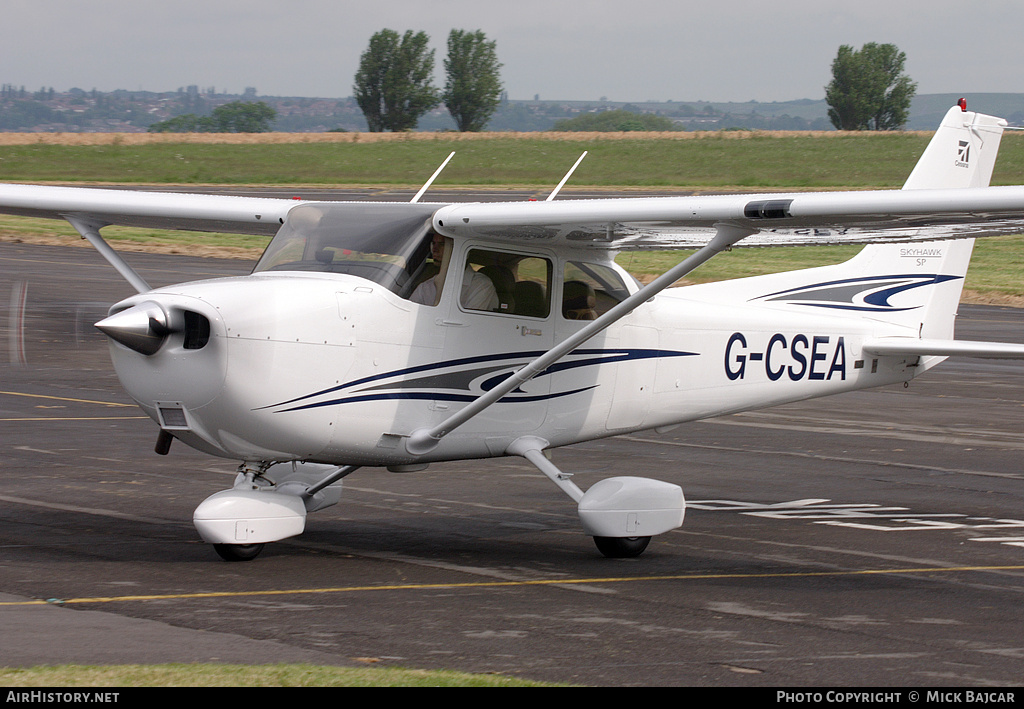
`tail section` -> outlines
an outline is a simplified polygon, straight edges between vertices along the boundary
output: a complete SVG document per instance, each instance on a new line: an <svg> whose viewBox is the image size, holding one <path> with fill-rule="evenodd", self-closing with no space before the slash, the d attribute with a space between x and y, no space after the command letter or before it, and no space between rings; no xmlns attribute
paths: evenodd
<svg viewBox="0 0 1024 709"><path fill-rule="evenodd" d="M741 300L805 313L842 314L890 323L904 328L909 338L952 339L954 322L974 243L973 238L928 242L877 244L868 245L849 261L836 265L757 277L728 282L725 293L714 291L723 300ZM990 181L1005 121L994 117L967 111L958 105L948 112L906 183L903 189L943 189L987 186Z"/></svg>
<svg viewBox="0 0 1024 709"><path fill-rule="evenodd" d="M851 307L866 317L903 326L915 337L942 339L952 338L954 322L974 244L973 238L909 244L881 244L865 247L856 257L833 268L850 275L847 292Z"/></svg>
<svg viewBox="0 0 1024 709"><path fill-rule="evenodd" d="M867 246L857 257L839 267L850 267L868 272L893 273L892 279L906 278L905 285L894 287L890 304L901 309L881 319L913 327L915 320L920 322L916 337L885 337L864 343L864 352L882 355L921 357L922 370L948 356L964 356L1005 359L1024 359L1024 345L990 342L960 342L953 340L954 322L974 243L973 238L915 244L884 244ZM1006 120L966 111L966 103L962 98L960 104L949 111L902 189L987 187L990 182ZM897 300L896 291L906 291L907 301Z"/></svg>
<svg viewBox="0 0 1024 709"><path fill-rule="evenodd" d="M902 189L923 189L985 187L989 185L1006 121L992 116L966 111L966 102L961 98L961 104L950 109Z"/></svg>
<svg viewBox="0 0 1024 709"><path fill-rule="evenodd" d="M908 245L892 244L869 245L847 265L864 273L887 274L908 279L887 292L893 299L883 298L886 303L904 303L881 319L911 327L917 324L918 337L945 339L953 337L954 322L974 244L973 238ZM904 190L989 187L1006 120L966 110L966 100L962 100L948 111L922 156L904 185ZM905 293L905 301L896 295Z"/></svg>

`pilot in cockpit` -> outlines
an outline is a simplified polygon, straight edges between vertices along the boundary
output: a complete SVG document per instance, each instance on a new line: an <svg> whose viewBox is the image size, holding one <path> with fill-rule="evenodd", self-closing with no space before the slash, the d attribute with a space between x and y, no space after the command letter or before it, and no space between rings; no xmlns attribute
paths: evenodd
<svg viewBox="0 0 1024 709"><path fill-rule="evenodd" d="M410 298L413 302L426 305L436 305L444 282L444 261L446 253L450 253L451 240L434 232L431 243L431 263L425 267L425 274L432 273L415 288ZM486 275L477 271L467 262L464 269L460 298L460 302L463 308L471 310L495 311L499 306L499 299L493 283Z"/></svg>

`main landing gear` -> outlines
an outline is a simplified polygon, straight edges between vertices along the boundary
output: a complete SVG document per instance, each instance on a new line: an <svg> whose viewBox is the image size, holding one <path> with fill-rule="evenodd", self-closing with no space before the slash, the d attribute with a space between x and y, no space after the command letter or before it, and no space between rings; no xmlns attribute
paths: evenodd
<svg viewBox="0 0 1024 709"><path fill-rule="evenodd" d="M571 481L571 475L561 472L543 453L549 442L535 437L523 437L515 441L507 450L508 454L524 457L554 482L571 498L578 503L578 511L585 533L593 537L598 550L605 556L611 558L633 558L643 553L653 536L678 528L683 523L685 504L682 489L676 485L639 477L615 477L602 480L590 487L585 493Z"/></svg>
<svg viewBox="0 0 1024 709"><path fill-rule="evenodd" d="M256 558L265 546L262 542L258 544L213 544L214 549L219 556L226 561L232 562L237 561L248 561Z"/></svg>
<svg viewBox="0 0 1024 709"><path fill-rule="evenodd" d="M294 463L242 464L233 488L211 495L194 512L194 523L202 538L226 561L249 561L259 555L265 544L303 533L306 513L338 503L341 493L340 480L357 467ZM609 558L634 558L643 553L653 537L679 527L683 523L685 504L682 489L676 485L640 477L613 477L595 483L585 493L565 474L549 461L543 452L549 442L536 437L523 437L513 442L506 452L525 458L553 481L578 504L578 513L585 533L592 537L600 553Z"/></svg>
<svg viewBox="0 0 1024 709"><path fill-rule="evenodd" d="M608 558L633 558L642 554L651 540L651 536L633 537L604 537L594 536L594 541L599 551Z"/></svg>

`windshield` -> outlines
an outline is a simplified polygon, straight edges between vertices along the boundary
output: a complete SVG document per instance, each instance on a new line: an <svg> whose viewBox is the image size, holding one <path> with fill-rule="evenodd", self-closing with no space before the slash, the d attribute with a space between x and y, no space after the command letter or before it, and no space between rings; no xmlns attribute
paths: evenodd
<svg viewBox="0 0 1024 709"><path fill-rule="evenodd" d="M350 274L375 282L403 297L408 297L429 255L432 235L431 218L438 205L427 204L323 203L301 204L291 210L284 224L270 243L252 273L271 271L309 271Z"/></svg>

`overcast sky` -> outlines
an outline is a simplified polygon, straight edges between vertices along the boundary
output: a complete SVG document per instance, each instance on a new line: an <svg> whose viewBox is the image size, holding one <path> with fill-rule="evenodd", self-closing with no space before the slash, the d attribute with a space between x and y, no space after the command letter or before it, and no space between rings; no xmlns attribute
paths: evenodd
<svg viewBox="0 0 1024 709"><path fill-rule="evenodd" d="M918 93L1024 92L1019 45L1024 23L1024 1L1007 0L857 0L840 3L827 0L711 0L702 4L676 0L519 0L500 4L477 0L175 0L159 3L141 0L34 0L5 4L0 49L0 82L35 90L41 87L170 91L192 84L238 94L251 85L264 95L340 97L352 95L353 76L371 35L381 29L426 31L436 51L437 84L442 85L447 33L453 28L484 31L496 43L505 85L511 99L541 99L642 101L762 101L822 98L840 44L894 43L907 54L906 72L918 83Z"/></svg>

